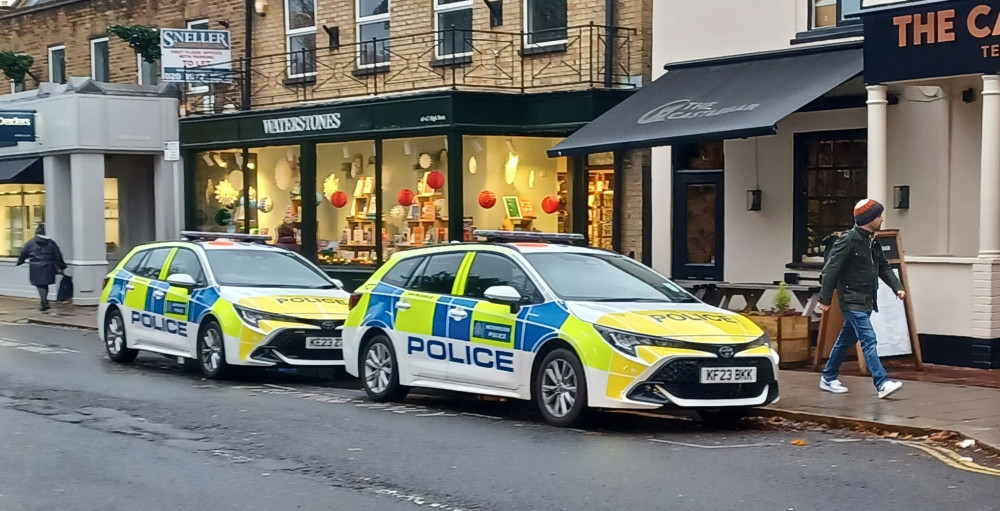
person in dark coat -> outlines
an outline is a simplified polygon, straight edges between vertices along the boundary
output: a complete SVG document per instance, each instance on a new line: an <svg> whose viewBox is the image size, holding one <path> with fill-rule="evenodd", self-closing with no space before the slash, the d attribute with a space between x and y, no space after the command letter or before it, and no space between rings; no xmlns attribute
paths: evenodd
<svg viewBox="0 0 1000 511"><path fill-rule="evenodd" d="M277 234L278 238L276 242L276 246L298 253L301 253L300 247L296 242L294 231L291 226L283 225L277 228Z"/></svg>
<svg viewBox="0 0 1000 511"><path fill-rule="evenodd" d="M49 310L48 294L50 285L55 284L55 277L57 273L62 273L67 267L59 247L46 233L44 224L39 224L36 230L36 236L25 244L18 259L17 264L19 266L29 261L29 280L38 290L41 303L41 311Z"/></svg>

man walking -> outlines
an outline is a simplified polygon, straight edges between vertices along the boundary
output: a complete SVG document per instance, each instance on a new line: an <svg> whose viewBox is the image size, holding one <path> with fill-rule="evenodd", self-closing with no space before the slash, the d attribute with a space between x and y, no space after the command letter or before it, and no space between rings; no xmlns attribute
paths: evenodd
<svg viewBox="0 0 1000 511"><path fill-rule="evenodd" d="M838 379L839 370L849 350L860 340L865 361L870 372L879 398L887 398L902 387L902 382L890 380L878 357L876 336L870 320L873 311L878 312L876 296L879 278L892 288L900 300L905 299L906 294L902 285L889 264L875 235L884 222L884 206L871 198L859 201L854 210L855 227L844 233L835 241L821 275L821 290L818 309L823 312L828 311L836 289L845 321L833 348L820 380L820 389L839 394L849 392Z"/></svg>
<svg viewBox="0 0 1000 511"><path fill-rule="evenodd" d="M36 230L36 236L25 244L16 265L21 266L25 261L29 261L29 282L38 289L41 305L40 310L45 311L49 309L48 294L50 285L54 284L56 273L60 273L67 268L58 245L46 235L44 224L39 224Z"/></svg>

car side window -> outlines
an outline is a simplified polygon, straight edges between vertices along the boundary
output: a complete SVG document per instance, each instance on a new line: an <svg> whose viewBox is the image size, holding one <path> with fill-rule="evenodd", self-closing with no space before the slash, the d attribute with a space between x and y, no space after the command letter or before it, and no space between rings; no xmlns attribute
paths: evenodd
<svg viewBox="0 0 1000 511"><path fill-rule="evenodd" d="M387 272L382 278L381 281L392 286L405 287L416 272L424 258L422 257L412 257L398 262L391 268Z"/></svg>
<svg viewBox="0 0 1000 511"><path fill-rule="evenodd" d="M418 272L418 275L411 279L407 288L416 291L447 295L452 293L452 288L462 262L465 256L465 252L457 252L430 256L422 267L422 271Z"/></svg>
<svg viewBox="0 0 1000 511"><path fill-rule="evenodd" d="M143 261L139 264L134 273L137 276L155 280L159 279L159 275L172 248L159 248L150 250L148 254Z"/></svg>
<svg viewBox="0 0 1000 511"><path fill-rule="evenodd" d="M186 274L191 276L199 285L203 285L205 281L205 277L201 263L196 253L189 249L180 248L176 253L167 272L167 277L176 274Z"/></svg>
<svg viewBox="0 0 1000 511"><path fill-rule="evenodd" d="M464 295L471 298L484 299L486 290L494 286L511 286L521 294L523 303L533 303L539 301L540 294L534 284L520 266L510 259L497 254L482 252L476 254L467 276Z"/></svg>
<svg viewBox="0 0 1000 511"><path fill-rule="evenodd" d="M136 270L147 256L149 252L148 250L144 250L134 254L126 263L123 267L124 270L129 272L135 274Z"/></svg>

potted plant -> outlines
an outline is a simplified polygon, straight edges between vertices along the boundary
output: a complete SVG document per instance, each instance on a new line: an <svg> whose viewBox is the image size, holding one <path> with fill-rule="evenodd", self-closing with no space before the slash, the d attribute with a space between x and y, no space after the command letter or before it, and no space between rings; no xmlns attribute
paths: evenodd
<svg viewBox="0 0 1000 511"><path fill-rule="evenodd" d="M810 337L809 333L810 319L790 306L792 296L785 282L780 282L774 301L774 308L745 315L759 327L770 335L771 341L779 355L782 366L805 362L809 360Z"/></svg>

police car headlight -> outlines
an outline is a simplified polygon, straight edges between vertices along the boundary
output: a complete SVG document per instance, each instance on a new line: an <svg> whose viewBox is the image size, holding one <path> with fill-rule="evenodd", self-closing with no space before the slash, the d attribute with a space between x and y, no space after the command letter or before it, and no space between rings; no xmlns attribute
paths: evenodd
<svg viewBox="0 0 1000 511"><path fill-rule="evenodd" d="M235 305L233 306L242 321L248 325L258 329L260 321L276 321L296 323L301 321L290 317Z"/></svg>
<svg viewBox="0 0 1000 511"><path fill-rule="evenodd" d="M594 327L608 343L620 351L632 356L636 356L635 346L646 345L668 347L682 347L683 342L665 338L648 336L625 331L595 325Z"/></svg>
<svg viewBox="0 0 1000 511"><path fill-rule="evenodd" d="M765 333L756 339L755 339L746 345L746 349L750 349L765 346L773 349L777 346L772 346L771 341L769 334L766 331Z"/></svg>

